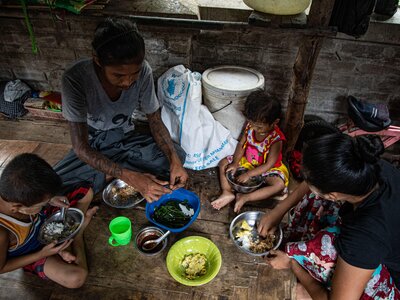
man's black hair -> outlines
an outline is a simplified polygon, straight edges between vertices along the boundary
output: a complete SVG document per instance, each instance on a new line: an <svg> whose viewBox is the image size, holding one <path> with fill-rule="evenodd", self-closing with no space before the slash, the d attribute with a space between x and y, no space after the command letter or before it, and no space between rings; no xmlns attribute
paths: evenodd
<svg viewBox="0 0 400 300"><path fill-rule="evenodd" d="M139 64L143 61L145 54L145 45L142 36L140 35L134 22L127 18L121 17L109 17L100 23L95 30L94 38L92 42L92 46L99 60L100 64L104 66L109 65L128 64L132 63Z"/></svg>

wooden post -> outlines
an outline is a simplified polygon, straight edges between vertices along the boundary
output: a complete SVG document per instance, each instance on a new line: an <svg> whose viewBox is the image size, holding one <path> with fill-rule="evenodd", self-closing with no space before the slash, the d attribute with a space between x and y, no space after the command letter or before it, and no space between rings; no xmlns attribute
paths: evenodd
<svg viewBox="0 0 400 300"><path fill-rule="evenodd" d="M297 139L304 122L304 114L308 98L313 73L315 66L323 41L324 37L320 35L305 35L302 39L298 50L293 70L291 86L285 120L284 129L287 140L285 151L285 155L294 148ZM328 27L335 0L313 0L310 11L308 22L308 27Z"/></svg>

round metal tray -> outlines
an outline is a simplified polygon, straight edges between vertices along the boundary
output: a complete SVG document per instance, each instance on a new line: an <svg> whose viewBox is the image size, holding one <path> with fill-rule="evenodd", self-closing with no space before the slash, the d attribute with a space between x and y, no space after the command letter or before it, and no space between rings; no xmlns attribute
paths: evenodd
<svg viewBox="0 0 400 300"><path fill-rule="evenodd" d="M108 205L115 208L131 208L142 202L145 198L138 192L136 192L130 197L129 198L122 201L117 198L118 195L114 193L113 188L123 188L127 186L128 186L125 182L119 179L115 179L110 183L108 185L103 191L102 197L104 202Z"/></svg>
<svg viewBox="0 0 400 300"><path fill-rule="evenodd" d="M283 236L283 232L280 224L275 235L277 235L275 244L273 248L265 252L261 253L256 253L249 250L242 246L240 242L235 238L235 234L239 229L243 220L245 220L248 224L256 229L258 224L265 213L256 211L247 211L249 212L244 212L236 217L230 224L230 236L232 240L239 249L250 255L255 256L263 256L268 255L269 251L277 249L280 245L282 241Z"/></svg>
<svg viewBox="0 0 400 300"><path fill-rule="evenodd" d="M79 224L79 225L75 230L75 231L68 236L60 239L57 239L58 244L59 244L74 237L79 231L84 221L84 215L82 211L76 208L68 208L66 212L66 222L80 223ZM38 240L43 244L48 244L52 242L52 241L45 239L44 234L44 229L49 223L54 222L60 222L61 220L61 211L57 211L48 218L45 221L42 225L39 231Z"/></svg>

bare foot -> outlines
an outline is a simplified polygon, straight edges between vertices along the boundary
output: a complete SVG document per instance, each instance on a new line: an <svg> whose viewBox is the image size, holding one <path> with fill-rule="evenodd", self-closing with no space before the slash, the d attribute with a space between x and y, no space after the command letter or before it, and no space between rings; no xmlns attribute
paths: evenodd
<svg viewBox="0 0 400 300"><path fill-rule="evenodd" d="M58 253L63 260L68 263L71 263L75 261L76 260L76 256L74 255L70 252L66 250L63 250L59 252Z"/></svg>
<svg viewBox="0 0 400 300"><path fill-rule="evenodd" d="M83 232L90 222L93 217L96 213L99 208L98 206L94 206L86 211L85 218L81 228L79 234L83 233Z"/></svg>
<svg viewBox="0 0 400 300"><path fill-rule="evenodd" d="M220 210L221 208L225 206L231 202L235 199L235 195L233 193L227 192L224 191L220 196L219 198L212 202L211 203L214 209Z"/></svg>
<svg viewBox="0 0 400 300"><path fill-rule="evenodd" d="M236 201L235 205L234 210L235 213L239 213L244 204L247 202L247 197L243 194L238 193L236 196Z"/></svg>

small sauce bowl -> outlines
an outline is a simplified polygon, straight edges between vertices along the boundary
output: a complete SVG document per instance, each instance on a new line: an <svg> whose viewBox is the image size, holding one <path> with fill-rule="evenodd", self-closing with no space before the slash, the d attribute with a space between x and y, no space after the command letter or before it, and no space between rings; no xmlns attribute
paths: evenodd
<svg viewBox="0 0 400 300"><path fill-rule="evenodd" d="M146 251L142 246L146 241L150 240L154 240L162 236L165 232L161 229L157 227L153 226L149 226L144 228L139 231L135 238L135 243L136 247L141 254L148 256L154 256L160 254L166 247L168 243L168 237L167 237L158 245L153 249L149 251Z"/></svg>

